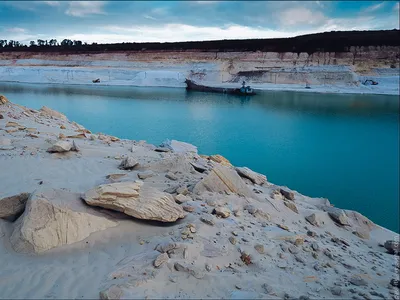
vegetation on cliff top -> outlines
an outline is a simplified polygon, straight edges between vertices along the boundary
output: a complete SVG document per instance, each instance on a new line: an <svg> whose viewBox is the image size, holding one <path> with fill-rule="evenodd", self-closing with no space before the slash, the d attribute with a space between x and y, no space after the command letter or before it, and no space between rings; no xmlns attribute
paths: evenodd
<svg viewBox="0 0 400 300"><path fill-rule="evenodd" d="M65 39L59 42L56 39L31 41L29 46L23 44L17 41L0 40L0 52L28 51L33 52L56 52L75 53L117 51L179 51L194 50L208 52L258 51L275 52L305 52L309 53L320 52L349 52L351 47L370 46L400 46L400 30L392 30L368 31L336 31L304 35L291 38L261 39L231 40L204 41L163 43L129 43L99 44L95 43L89 44L73 40Z"/></svg>

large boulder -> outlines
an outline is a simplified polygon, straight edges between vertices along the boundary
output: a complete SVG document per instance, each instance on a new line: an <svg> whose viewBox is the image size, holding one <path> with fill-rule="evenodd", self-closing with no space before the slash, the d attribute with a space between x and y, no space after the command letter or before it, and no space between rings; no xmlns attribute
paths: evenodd
<svg viewBox="0 0 400 300"><path fill-rule="evenodd" d="M244 178L250 179L253 183L260 185L264 184L267 180L266 176L262 174L255 172L250 169L246 167L236 167L235 169L240 176Z"/></svg>
<svg viewBox="0 0 400 300"><path fill-rule="evenodd" d="M67 117L63 114L57 111L51 109L45 106L44 106L39 110L41 115L52 117L63 120L67 120Z"/></svg>
<svg viewBox="0 0 400 300"><path fill-rule="evenodd" d="M125 182L106 184L102 185L90 190L84 194L83 198L88 205L97 206L121 212L139 219L160 221L163 222L174 222L180 218L184 218L185 214L181 206L176 203L171 195L157 190L157 189L144 185L142 181L137 181L133 182Z"/></svg>
<svg viewBox="0 0 400 300"><path fill-rule="evenodd" d="M328 214L331 218L332 220L341 225L348 226L350 225L349 220L347 216L344 211L344 210L333 207L325 207L324 209Z"/></svg>
<svg viewBox="0 0 400 300"><path fill-rule="evenodd" d="M193 193L200 194L206 191L219 193L220 192L235 193L241 195L255 198L254 193L250 190L237 173L234 169L230 168L220 165L216 165L205 178L198 182L194 188Z"/></svg>
<svg viewBox="0 0 400 300"><path fill-rule="evenodd" d="M82 240L86 238L92 233L112 227L117 226L118 222L109 219L104 215L91 208L86 206L80 199L79 194L43 187L32 193L27 202L25 210L21 216L16 222L11 238L11 243L15 251L24 253L33 252L39 253L60 246L74 243Z"/></svg>
<svg viewBox="0 0 400 300"><path fill-rule="evenodd" d="M197 154L197 147L193 145L188 143L182 142L175 140L166 140L161 144L159 149L165 148L170 150L176 153L180 153L184 154L187 153L192 153Z"/></svg>
<svg viewBox="0 0 400 300"><path fill-rule="evenodd" d="M62 141L57 141L54 145L47 149L47 152L52 153L59 153L71 151L71 150L73 146L74 145L70 142L68 141L64 141L60 140Z"/></svg>
<svg viewBox="0 0 400 300"><path fill-rule="evenodd" d="M26 203L29 197L29 193L20 193L20 194L0 199L0 218L9 219L13 219L17 216L24 211Z"/></svg>

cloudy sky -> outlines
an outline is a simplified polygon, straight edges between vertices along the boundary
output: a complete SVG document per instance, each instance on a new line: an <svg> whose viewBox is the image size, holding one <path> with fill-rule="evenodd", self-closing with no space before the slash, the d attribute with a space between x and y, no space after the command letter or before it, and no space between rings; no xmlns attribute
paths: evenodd
<svg viewBox="0 0 400 300"><path fill-rule="evenodd" d="M237 38L264 38L287 37L310 33L337 30L399 29L399 1L281 1L136 1L0 1L0 39L15 40L27 43L31 40L55 38L60 41L65 38L87 42L153 42L228 39Z"/></svg>

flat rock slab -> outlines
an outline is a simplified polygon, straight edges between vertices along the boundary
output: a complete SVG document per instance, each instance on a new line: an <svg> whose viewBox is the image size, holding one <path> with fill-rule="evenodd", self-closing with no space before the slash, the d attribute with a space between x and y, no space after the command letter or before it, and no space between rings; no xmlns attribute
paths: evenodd
<svg viewBox="0 0 400 300"><path fill-rule="evenodd" d="M250 169L246 167L236 167L235 169L240 176L244 178L246 178L250 180L255 184L261 185L265 183L267 180L266 176L262 174L255 172Z"/></svg>
<svg viewBox="0 0 400 300"><path fill-rule="evenodd" d="M94 232L117 226L118 222L109 219L105 216L91 208L86 206L80 199L78 194L50 188L40 188L33 193L27 201L25 211L16 222L11 238L11 243L15 251L24 253L33 252L39 253L60 246L74 243L84 239Z"/></svg>
<svg viewBox="0 0 400 300"><path fill-rule="evenodd" d="M95 188L90 190L84 194L83 198L88 205L97 206L121 212L139 219L150 220L165 222L174 222L178 219L186 217L182 207L176 204L172 196L149 186L143 185L143 182L137 181L133 182L124 182L101 185Z"/></svg>
<svg viewBox="0 0 400 300"><path fill-rule="evenodd" d="M166 140L161 144L159 148L165 148L169 149L174 152L177 153L185 154L186 153L192 153L197 154L197 147L191 144L185 142L181 142L176 140Z"/></svg>
<svg viewBox="0 0 400 300"><path fill-rule="evenodd" d="M204 179L197 183L193 191L194 193L199 194L207 191L212 192L224 192L240 194L241 195L256 198L254 193L250 190L240 177L235 170L221 165L216 165Z"/></svg>

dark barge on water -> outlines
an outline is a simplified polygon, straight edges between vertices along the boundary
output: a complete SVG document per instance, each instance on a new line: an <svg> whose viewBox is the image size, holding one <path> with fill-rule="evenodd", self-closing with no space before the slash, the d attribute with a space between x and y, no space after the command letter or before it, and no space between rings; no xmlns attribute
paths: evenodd
<svg viewBox="0 0 400 300"><path fill-rule="evenodd" d="M211 87L197 84L192 81L186 78L185 82L187 86L186 89L189 90L199 91L203 92L222 93L226 94L243 95L247 96L254 95L256 94L254 90L249 86L245 86L245 82L243 80L242 87L240 88L233 88Z"/></svg>

